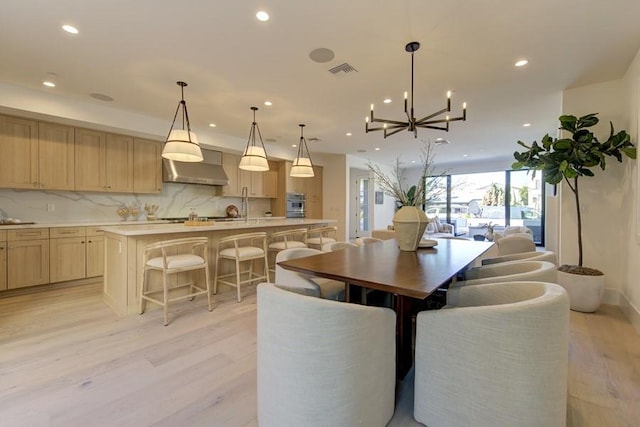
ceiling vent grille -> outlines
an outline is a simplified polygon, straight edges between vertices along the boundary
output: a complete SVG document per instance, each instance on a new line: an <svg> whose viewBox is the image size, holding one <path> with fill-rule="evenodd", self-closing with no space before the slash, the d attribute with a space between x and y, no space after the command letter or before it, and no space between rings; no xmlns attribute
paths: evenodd
<svg viewBox="0 0 640 427"><path fill-rule="evenodd" d="M357 71L354 67L347 63L344 63L329 69L329 72L335 75L342 75L354 72L358 72Z"/></svg>

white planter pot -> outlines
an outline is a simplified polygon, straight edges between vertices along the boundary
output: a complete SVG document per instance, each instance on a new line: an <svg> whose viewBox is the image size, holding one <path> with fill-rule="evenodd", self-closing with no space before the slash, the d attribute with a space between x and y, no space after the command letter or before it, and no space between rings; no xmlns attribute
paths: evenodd
<svg viewBox="0 0 640 427"><path fill-rule="evenodd" d="M596 276L582 275L569 273L558 271L557 276L558 283L567 291L570 301L570 309L582 312L593 312L597 310L601 304L604 292L605 279L605 275Z"/></svg>
<svg viewBox="0 0 640 427"><path fill-rule="evenodd" d="M399 249L403 251L416 251L427 225L428 220L426 214L419 208L412 206L404 206L396 212L393 218L394 227Z"/></svg>

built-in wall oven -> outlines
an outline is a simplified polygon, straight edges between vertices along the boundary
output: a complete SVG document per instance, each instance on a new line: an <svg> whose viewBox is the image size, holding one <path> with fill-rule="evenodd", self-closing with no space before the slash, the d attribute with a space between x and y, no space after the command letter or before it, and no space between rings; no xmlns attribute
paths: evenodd
<svg viewBox="0 0 640 427"><path fill-rule="evenodd" d="M286 193L286 218L305 218L305 195L302 193Z"/></svg>

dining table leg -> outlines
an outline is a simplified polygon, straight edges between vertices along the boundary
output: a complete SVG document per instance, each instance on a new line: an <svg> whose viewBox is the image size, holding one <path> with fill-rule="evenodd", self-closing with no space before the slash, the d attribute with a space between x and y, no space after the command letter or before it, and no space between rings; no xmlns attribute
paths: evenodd
<svg viewBox="0 0 640 427"><path fill-rule="evenodd" d="M395 295L396 326L396 363L397 379L402 380L412 367L414 357L413 350L413 317L418 307L418 300L407 296Z"/></svg>

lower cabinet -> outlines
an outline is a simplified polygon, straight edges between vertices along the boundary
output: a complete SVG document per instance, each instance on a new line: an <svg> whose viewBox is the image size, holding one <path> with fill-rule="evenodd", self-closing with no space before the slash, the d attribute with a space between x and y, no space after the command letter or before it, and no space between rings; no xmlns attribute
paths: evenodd
<svg viewBox="0 0 640 427"><path fill-rule="evenodd" d="M65 227L65 228L51 228L50 251L50 283L102 276L104 269L104 237L97 227Z"/></svg>
<svg viewBox="0 0 640 427"><path fill-rule="evenodd" d="M49 229L23 229L19 230L7 230L7 289L15 289L30 286L49 283Z"/></svg>
<svg viewBox="0 0 640 427"><path fill-rule="evenodd" d="M63 228L52 228L50 231L50 283L80 279L85 277L86 265L86 252L85 231L84 227L67 227Z"/></svg>
<svg viewBox="0 0 640 427"><path fill-rule="evenodd" d="M7 252L6 231L0 229L0 291L7 290L7 267L6 263L7 257Z"/></svg>

